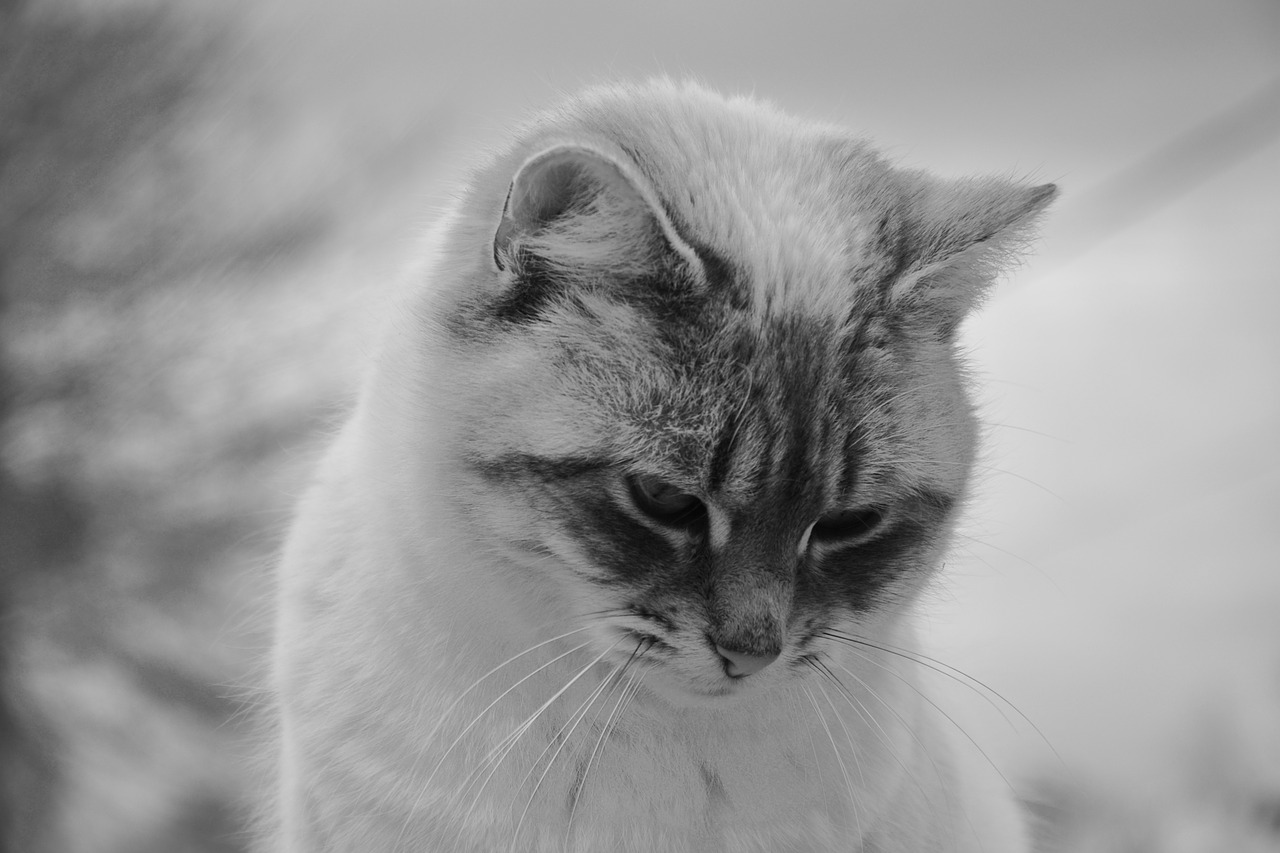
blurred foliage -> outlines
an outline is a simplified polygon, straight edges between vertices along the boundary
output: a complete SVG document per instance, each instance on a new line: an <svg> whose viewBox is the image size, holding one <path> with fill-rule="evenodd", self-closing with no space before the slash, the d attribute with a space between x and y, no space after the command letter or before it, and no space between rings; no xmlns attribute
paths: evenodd
<svg viewBox="0 0 1280 853"><path fill-rule="evenodd" d="M0 850L27 853L208 853L248 849L251 816L268 777L255 710L268 643L270 564L306 462L296 448L324 422L350 380L350 343L333 329L371 263L352 273L352 223L382 228L393 195L409 191L414 163L434 160L435 119L373 135L350 116L352 104L333 97L302 98L282 80L277 57L244 28L244 9L231 4L33 1L0 5L0 395L0 608L0 685Z"/></svg>
<svg viewBox="0 0 1280 853"><path fill-rule="evenodd" d="M18 851L225 851L245 849L244 767L236 762L244 732L235 725L253 656L228 641L227 618L261 595L261 588L237 584L235 566L264 564L270 541L245 539L261 528L262 489L250 488L252 465L272 443L269 413L221 408L210 425L209 379L219 369L201 349L198 331L169 325L204 290L211 270L249 264L258 269L311 243L324 231L319 206L297 195L242 211L254 198L232 174L264 149L251 104L228 110L227 22L206 15L142 5L91 8L48 2L4 5L0 49L0 278L4 414L0 482L7 703L0 718L6 849Z"/></svg>
<svg viewBox="0 0 1280 853"><path fill-rule="evenodd" d="M154 253L146 251L163 235L159 220L120 229L133 239L86 253L79 249L74 218L106 195L124 163L154 143L161 130L191 93L200 69L200 55L185 57L158 15L134 13L92 22L78 16L43 18L25 16L11 23L0 81L0 116L4 116L0 192L4 199L0 230L5 236L5 283L11 300L50 302L64 300L85 288L100 289L118 285L138 273Z"/></svg>

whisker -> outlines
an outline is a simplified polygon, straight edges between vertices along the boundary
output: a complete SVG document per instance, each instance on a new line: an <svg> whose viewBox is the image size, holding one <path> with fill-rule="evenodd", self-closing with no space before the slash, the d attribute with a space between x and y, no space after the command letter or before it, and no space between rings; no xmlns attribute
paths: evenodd
<svg viewBox="0 0 1280 853"><path fill-rule="evenodd" d="M857 809L857 798L851 781L832 732L823 715L812 693L806 685L801 685L801 689L809 700L821 725L829 738L837 764L844 779L855 821L858 827L858 836L862 837L861 821Z"/></svg>
<svg viewBox="0 0 1280 853"><path fill-rule="evenodd" d="M1043 484L1015 471L995 465L978 461L968 461L922 457L895 456L894 460L899 463L925 465L955 469L967 469L971 467L976 470L1007 476L1021 481L1039 490L1065 504L1069 503L1064 497Z"/></svg>
<svg viewBox="0 0 1280 853"><path fill-rule="evenodd" d="M617 685L616 677L623 671L618 667L596 686L551 739L516 787L517 792L522 789L553 743L559 742L539 777L523 809L512 834L509 851L514 851L524 822L536 796L552 767L593 704L606 689Z"/></svg>
<svg viewBox="0 0 1280 853"><path fill-rule="evenodd" d="M857 747L840 714L819 681L815 683L819 691L824 697L845 734L846 740L849 744L851 752L863 789L867 788L866 780L856 753ZM863 836L861 819L858 808L858 799L854 791L845 766L841 758L830 729L819 711L819 716L823 721L823 725L832 741L833 748L850 792L851 805L860 838Z"/></svg>
<svg viewBox="0 0 1280 853"><path fill-rule="evenodd" d="M583 643L562 653L523 677L506 689L480 711L455 738L448 748L441 756L435 767L424 784L424 789L429 786L435 775L448 757L466 735L488 712L508 695L534 676L548 668L560 660L579 651L588 647L591 643ZM575 679L583 673L593 664L589 664L587 668L583 669Z"/></svg>
<svg viewBox="0 0 1280 853"><path fill-rule="evenodd" d="M911 780L927 801L928 795L901 758L884 728L865 706L831 670L824 661L805 657L805 662L823 677L830 681L841 695L860 718L876 729L876 736L883 743L898 765ZM910 735L923 748L915 734L900 715L877 696L875 697L899 720ZM874 696L876 695L863 681L844 667L839 667L853 677L860 685Z"/></svg>
<svg viewBox="0 0 1280 853"><path fill-rule="evenodd" d="M814 762L814 768L820 785L823 776L815 739L812 727L808 727L808 731Z"/></svg>
<svg viewBox="0 0 1280 853"><path fill-rule="evenodd" d="M422 799L430 789L430 784L448 756L470 729L475 726L484 715L505 696L524 682L562 658L589 645L584 643L556 657L531 672L506 690L481 711L455 739L439 760L426 780L419 788L419 792L407 814L394 846L398 846L407 830L411 817L421 803ZM538 643L510 657L475 680L452 701L438 716L436 724L423 740L428 747L435 739L451 714L466 697L481 684L503 668L531 653L550 644L587 630L590 626L585 625ZM411 766L409 778L416 774L420 761L426 751L424 747Z"/></svg>
<svg viewBox="0 0 1280 853"><path fill-rule="evenodd" d="M1008 725L1016 731L1016 727L1003 708L994 700L998 699L1023 718L1030 725L1035 726L1015 705L996 691L977 679L960 670L915 651L883 645L859 636L847 634L834 629L825 629L819 635L852 645L862 646L899 657L933 671L960 684L978 695L997 712ZM870 657L864 655L864 659L893 673L892 669Z"/></svg>
<svg viewBox="0 0 1280 853"><path fill-rule="evenodd" d="M1040 437L1066 445L1073 445L1075 442L1071 439L1049 433L1018 425L997 421L978 420L981 425L988 428L999 428L1022 432Z"/></svg>
<svg viewBox="0 0 1280 853"><path fill-rule="evenodd" d="M944 670L954 673L952 677L958 679L962 678L976 687L969 687L981 695L981 691L985 691L1003 703L1020 719L1031 728L1044 745L1049 749L1064 768L1068 765L1049 739L1033 720L1015 704L989 685L969 674L942 661L917 651L895 647L885 644L883 651L909 657L913 655L931 668L939 667L935 671L947 674ZM869 640L849 634L851 639L872 645ZM1010 727L1017 731L1016 726L1009 722Z"/></svg>
<svg viewBox="0 0 1280 853"><path fill-rule="evenodd" d="M954 529L950 534L955 538L965 540L973 546L991 550L1005 555L1034 571L1051 585L1057 592L1062 593L1062 588L1055 578L1041 566L1024 556L1015 552L994 544L986 540ZM980 555L975 547L956 545L958 549L963 547L963 553L969 557L978 560L989 568L995 569L995 565L985 557Z"/></svg>
<svg viewBox="0 0 1280 853"><path fill-rule="evenodd" d="M574 819L592 767L602 747L624 707L631 701L628 693L634 683L637 690L640 682L633 675L628 677L627 683L621 691L612 711L601 729L583 770L581 778L577 784L567 823L563 847L567 847L571 836ZM619 680L641 653L641 649L648 640L641 640L618 672Z"/></svg>
<svg viewBox="0 0 1280 853"><path fill-rule="evenodd" d="M472 805L464 816L463 821L470 815L478 803L489 783L507 757L544 712L575 683L593 667L607 656L617 644L617 641L585 666L537 709L520 723L482 757L477 767L468 774L458 792L459 797L467 791L487 766L489 769L472 800Z"/></svg>
<svg viewBox="0 0 1280 853"><path fill-rule="evenodd" d="M585 625L536 644L510 657L501 663L495 666L477 679L461 693L441 713L440 718L435 727L425 738L428 745L439 730L444 724L447 717L457 706L460 702L483 682L508 665L542 647L582 632L588 629L592 626Z"/></svg>
<svg viewBox="0 0 1280 853"><path fill-rule="evenodd" d="M930 697L896 671L871 657L854 650L866 661L882 668L892 676L901 681L916 693L919 697L950 722L954 728L966 738L1000 777L1008 789L1016 794L1016 790L998 767L986 752L968 732L949 714L944 710Z"/></svg>
<svg viewBox="0 0 1280 853"><path fill-rule="evenodd" d="M991 697L995 697L1031 728L1047 748L1051 750L1060 763L1067 765L1052 743L1034 721L1015 704L989 685L966 672L921 652L874 642L862 637L829 629L823 633L831 638L858 644L906 659L932 670L965 686L981 697L998 712L1011 728L1017 731L1017 727ZM868 661L884 666L867 656Z"/></svg>
<svg viewBox="0 0 1280 853"><path fill-rule="evenodd" d="M907 720L869 685L855 673L839 663L832 661L836 666L852 678L890 713L898 720L916 745L920 752L931 765L949 811L954 811L954 804L950 795L949 787L931 753ZM917 781L916 786L928 801L928 795Z"/></svg>
<svg viewBox="0 0 1280 853"><path fill-rule="evenodd" d="M920 739L914 729L902 715L858 675L837 662L833 661L834 665L856 681L864 690L898 720L921 752L931 764L940 783L942 783L943 779L940 770L926 746Z"/></svg>
<svg viewBox="0 0 1280 853"><path fill-rule="evenodd" d="M957 530L951 532L952 536L1000 553L1012 558L1022 563L1028 567L1043 572L1040 567L1027 558L1014 552L991 543L985 540Z"/></svg>

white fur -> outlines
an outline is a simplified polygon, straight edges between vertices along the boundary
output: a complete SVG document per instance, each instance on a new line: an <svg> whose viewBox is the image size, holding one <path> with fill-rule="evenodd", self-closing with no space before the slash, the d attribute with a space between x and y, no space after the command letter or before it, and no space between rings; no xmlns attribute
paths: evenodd
<svg viewBox="0 0 1280 853"><path fill-rule="evenodd" d="M926 699L914 665L903 656L834 648L847 693L822 680L798 681L780 666L766 669L717 696L697 697L683 686L685 674L719 680L717 661L690 655L675 672L630 669L616 685L608 680L632 651L585 614L612 604L563 569L585 560L570 541L550 540L555 559L522 554L506 546L532 524L527 506L477 503L455 447L503 444L518 418L541 454L569 453L608 440L609 423L556 389L568 380L550 373L531 342L460 352L438 324L469 294L498 286L491 242L502 221L506 185L524 164L570 143L621 165L629 161L604 135L583 131L588 122L628 124L608 111L621 101L642 120L666 117L651 139L663 171L687 183L699 205L680 212L708 243L722 246L772 289L760 299L819 313L844 309L829 282L848 273L851 237L813 227L837 210L862 216L819 168L814 141L834 133L742 100L725 102L701 91L661 84L647 88L589 93L570 111L545 120L475 180L466 204L440 227L435 254L399 312L354 414L326 459L298 517L281 565L276 672L282 745L279 826L273 849L282 853L425 851L832 851L1017 853L1026 845L1009 793L980 760L954 746L950 725ZM908 599L846 627L889 647L911 649L913 613ZM654 191L632 166L622 165L623 178L656 210ZM658 218L667 240L696 260L669 220ZM569 805L583 757L591 765L574 807ZM915 369L954 372L948 355ZM499 747L531 717L534 721L507 753ZM715 150L678 144L693 134ZM958 399L948 404L962 421L968 411ZM500 391L501 408L483 406ZM963 428L950 441L972 442ZM921 258L920 270L945 258ZM708 110L718 131L706 134Z"/></svg>

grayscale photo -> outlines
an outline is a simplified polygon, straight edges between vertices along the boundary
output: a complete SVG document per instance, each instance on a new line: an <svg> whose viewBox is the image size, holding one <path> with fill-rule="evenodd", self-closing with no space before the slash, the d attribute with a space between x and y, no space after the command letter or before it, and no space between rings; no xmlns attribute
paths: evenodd
<svg viewBox="0 0 1280 853"><path fill-rule="evenodd" d="M1280 277L1280 7L1270 0L1041 4L979 2L608 3L430 0L306 3L295 0L0 0L0 853L1280 853Z"/></svg>

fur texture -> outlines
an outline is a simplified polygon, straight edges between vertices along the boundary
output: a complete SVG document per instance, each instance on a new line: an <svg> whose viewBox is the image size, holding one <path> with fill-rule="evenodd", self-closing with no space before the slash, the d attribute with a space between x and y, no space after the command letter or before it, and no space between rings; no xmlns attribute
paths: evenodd
<svg viewBox="0 0 1280 853"><path fill-rule="evenodd" d="M506 151L476 172L459 208L439 226L426 268L401 305L357 406L302 507L282 564L276 666L282 745L279 851L1014 851L1024 849L1009 795L959 749L920 692L911 649L914 602L938 568L975 452L975 429L954 348L954 332L1055 192L996 179L949 181L893 168L842 129L800 122L752 100L722 98L690 85L594 88L524 128Z"/></svg>

